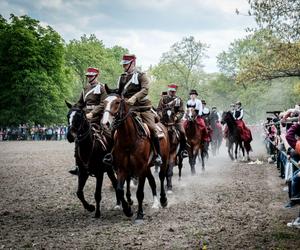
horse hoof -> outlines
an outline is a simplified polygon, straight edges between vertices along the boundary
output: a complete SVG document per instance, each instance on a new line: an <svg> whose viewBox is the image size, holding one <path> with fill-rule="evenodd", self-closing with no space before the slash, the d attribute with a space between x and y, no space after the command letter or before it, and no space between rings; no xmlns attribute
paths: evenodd
<svg viewBox="0 0 300 250"><path fill-rule="evenodd" d="M123 209L124 214L128 217L132 217L133 215L133 213L130 207L129 209L125 210Z"/></svg>
<svg viewBox="0 0 300 250"><path fill-rule="evenodd" d="M96 211L95 210L95 206L93 205L89 205L85 208L90 212Z"/></svg>
<svg viewBox="0 0 300 250"><path fill-rule="evenodd" d="M134 224L136 225L140 225L144 224L144 220L142 219L135 219Z"/></svg>
<svg viewBox="0 0 300 250"><path fill-rule="evenodd" d="M170 190L167 190L167 194L173 194L173 193L172 189L168 189Z"/></svg>
<svg viewBox="0 0 300 250"><path fill-rule="evenodd" d="M178 181L181 181L182 179L183 178L179 177Z"/></svg>
<svg viewBox="0 0 300 250"><path fill-rule="evenodd" d="M129 206L132 206L133 204L133 200L128 200L127 202Z"/></svg>
<svg viewBox="0 0 300 250"><path fill-rule="evenodd" d="M168 201L166 199L165 201L161 201L161 205L163 209L164 208L167 207L168 203Z"/></svg>
<svg viewBox="0 0 300 250"><path fill-rule="evenodd" d="M100 218L100 211L97 211L95 214L94 218Z"/></svg>
<svg viewBox="0 0 300 250"><path fill-rule="evenodd" d="M115 205L113 208L114 211L120 211L122 209L121 205Z"/></svg>

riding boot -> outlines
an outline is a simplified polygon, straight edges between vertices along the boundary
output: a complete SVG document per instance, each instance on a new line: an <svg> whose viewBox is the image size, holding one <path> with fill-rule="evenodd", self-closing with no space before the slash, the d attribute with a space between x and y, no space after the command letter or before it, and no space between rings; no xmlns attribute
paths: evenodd
<svg viewBox="0 0 300 250"><path fill-rule="evenodd" d="M69 173L74 175L78 175L79 171L79 170L78 166L75 166L75 168L71 170L69 170Z"/></svg>
<svg viewBox="0 0 300 250"><path fill-rule="evenodd" d="M161 153L159 139L157 136L153 136L152 140L157 154L156 153L156 158L154 159L154 163L157 167L158 166L162 165L162 162Z"/></svg>
<svg viewBox="0 0 300 250"><path fill-rule="evenodd" d="M180 142L180 149L179 151L182 157L183 158L184 158L188 157L187 146L187 142L185 136L186 135L181 135Z"/></svg>

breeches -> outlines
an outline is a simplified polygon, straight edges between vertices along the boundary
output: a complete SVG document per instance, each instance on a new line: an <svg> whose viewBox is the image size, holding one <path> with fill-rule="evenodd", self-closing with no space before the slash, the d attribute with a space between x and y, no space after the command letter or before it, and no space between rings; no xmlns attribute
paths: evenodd
<svg viewBox="0 0 300 250"><path fill-rule="evenodd" d="M150 110L148 111L142 112L140 113L140 117L141 117L143 122L146 123L149 128L150 131L153 136L157 136L157 131L155 123L155 114Z"/></svg>

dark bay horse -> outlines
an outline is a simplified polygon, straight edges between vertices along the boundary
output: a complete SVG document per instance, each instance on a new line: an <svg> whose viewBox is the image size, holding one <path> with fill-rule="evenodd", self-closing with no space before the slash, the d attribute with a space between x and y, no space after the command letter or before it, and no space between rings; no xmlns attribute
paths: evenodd
<svg viewBox="0 0 300 250"><path fill-rule="evenodd" d="M170 148L168 164L167 177L167 192L170 193L172 192L172 182L173 170L174 166L178 165L179 173L179 180L181 180L181 176L183 164L183 159L182 155L180 151L180 134L178 130L176 128L175 119L175 115L176 115L172 108L173 107L167 106L162 110L162 114L161 121L168 131L169 140L170 144Z"/></svg>
<svg viewBox="0 0 300 250"><path fill-rule="evenodd" d="M109 149L108 146L109 145L108 138L104 138L104 135L98 135L87 119L84 111L83 110L73 106L69 102L65 102L70 109L67 116L68 120L68 129L67 138L70 143L76 140L76 144L77 149L75 153L76 155L76 160L79 169L78 178L78 183L77 196L83 204L84 208L91 212L95 211L95 217L100 218L100 210L101 194L104 172L106 172L111 181L115 191L117 187L117 180L112 168L106 167L102 162L102 158ZM96 188L94 196L96 203L96 207L85 200L83 190L87 180L90 175L96 177ZM117 197L117 204L116 208L120 207L121 204Z"/></svg>
<svg viewBox="0 0 300 250"><path fill-rule="evenodd" d="M233 160L237 160L237 155L238 147L240 147L243 156L243 160L245 160L245 150L246 148L247 156L247 160L251 159L250 158L249 156L249 152L251 149L250 142L246 141L247 142L243 142L241 135L241 131L240 131L234 118L231 112L229 111L225 112L225 110L222 115L222 118L221 123L224 124L226 123L228 128L228 153L232 161ZM235 154L233 157L233 145L235 145L235 147L234 154Z"/></svg>
<svg viewBox="0 0 300 250"><path fill-rule="evenodd" d="M213 156L217 156L216 155L219 151L219 149L222 143L223 138L222 127L220 123L219 122L219 117L217 113L214 113L212 112L209 117L209 121L211 128L212 132L211 137L211 145Z"/></svg>
<svg viewBox="0 0 300 250"><path fill-rule="evenodd" d="M185 126L184 126L187 139L187 143L189 144L189 151L188 149L189 157L189 163L191 167L191 171L192 175L195 175L196 171L195 172L196 158L200 151L201 160L202 166L202 170L206 169L205 168L205 161L204 163L205 154L204 145L202 141L203 139L203 134L199 125L197 122L197 114L194 108L191 107L187 109L186 117Z"/></svg>
<svg viewBox="0 0 300 250"><path fill-rule="evenodd" d="M106 87L107 93L109 94L105 101L105 108L104 115L102 119L102 124L111 124L111 125L115 131L114 136L114 146L112 151L113 161L113 165L117 172L117 177L118 183L117 190L117 194L122 203L123 211L127 217L132 216L132 211L130 205L124 198L124 181L133 176L138 177L138 185L136 194L138 202L138 209L135 223L142 223L144 215L143 209L144 189L145 179L147 178L152 189L154 196L156 196L156 191L153 187L153 181L155 186L155 180L150 169L153 165L153 155L154 153L149 133L147 134L140 133L138 127L135 116L136 107L132 107L127 104L125 99L116 94L112 94L112 91ZM164 180L166 177L167 163L169 151L169 144L167 132L165 128L161 126L165 136L160 139L161 155L163 163L160 167L159 175L161 187L160 200L161 207L167 206L167 199L164 187Z"/></svg>

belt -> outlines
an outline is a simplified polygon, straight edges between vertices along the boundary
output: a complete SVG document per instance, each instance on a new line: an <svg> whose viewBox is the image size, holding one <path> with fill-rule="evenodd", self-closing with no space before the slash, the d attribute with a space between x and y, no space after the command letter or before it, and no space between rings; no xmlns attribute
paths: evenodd
<svg viewBox="0 0 300 250"><path fill-rule="evenodd" d="M97 106L95 105L86 105L86 109L92 110L93 109Z"/></svg>

